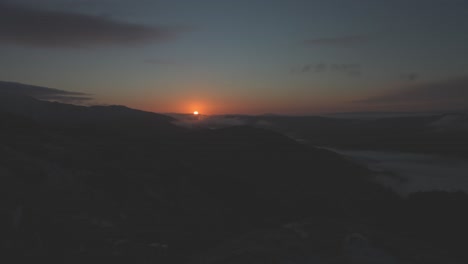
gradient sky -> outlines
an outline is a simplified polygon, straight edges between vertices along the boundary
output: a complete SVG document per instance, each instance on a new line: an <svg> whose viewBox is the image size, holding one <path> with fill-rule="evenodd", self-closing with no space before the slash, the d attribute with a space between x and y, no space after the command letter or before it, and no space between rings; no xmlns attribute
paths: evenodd
<svg viewBox="0 0 468 264"><path fill-rule="evenodd" d="M136 108L158 112L189 112L197 110L207 114L238 113L259 114L263 113L308 114L327 112L368 111L414 111L468 108L468 0L201 0L0 0L0 80L18 82L83 93L92 94L95 104L122 104Z"/></svg>

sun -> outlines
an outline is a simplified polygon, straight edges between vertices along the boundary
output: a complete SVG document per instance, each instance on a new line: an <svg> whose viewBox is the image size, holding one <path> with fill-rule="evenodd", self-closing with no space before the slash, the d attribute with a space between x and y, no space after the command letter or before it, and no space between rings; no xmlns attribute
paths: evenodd
<svg viewBox="0 0 468 264"><path fill-rule="evenodd" d="M199 112L198 111L194 111L193 114L195 115L199 115Z"/></svg>

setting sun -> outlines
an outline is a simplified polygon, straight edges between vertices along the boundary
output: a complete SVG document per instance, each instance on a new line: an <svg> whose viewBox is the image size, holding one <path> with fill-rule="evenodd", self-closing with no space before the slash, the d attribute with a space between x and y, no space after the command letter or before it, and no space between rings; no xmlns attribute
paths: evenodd
<svg viewBox="0 0 468 264"><path fill-rule="evenodd" d="M198 111L194 111L193 114L195 115L199 115L199 112Z"/></svg>

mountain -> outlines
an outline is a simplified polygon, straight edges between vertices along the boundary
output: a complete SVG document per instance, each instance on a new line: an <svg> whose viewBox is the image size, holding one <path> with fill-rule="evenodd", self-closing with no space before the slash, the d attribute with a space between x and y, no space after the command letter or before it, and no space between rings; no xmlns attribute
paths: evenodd
<svg viewBox="0 0 468 264"><path fill-rule="evenodd" d="M134 262L185 263L203 256L218 255L219 247L229 247L235 241L257 240L259 231L262 237L278 237L278 243L283 243L278 254L293 244L304 247L314 245L314 250L337 250L335 245L354 233L353 229L374 230L371 234L384 234L385 241L398 238L401 232L429 249L423 253L447 250L443 244L420 242L424 232L430 230L430 224L413 232L415 225L406 221L405 213L415 211L411 204L375 182L367 169L335 153L299 143L295 140L269 129L246 125L212 129L205 128L187 129L173 124L174 118L117 106L80 106L39 100L27 95L0 95L0 187L1 251L3 256L12 255L17 257L32 256L54 262L72 259L91 263L96 256L129 256ZM277 232L286 224L307 222L314 226L314 218L327 222L339 221L340 225L325 225L331 233L321 233L319 225L312 229L321 239L310 241L285 240ZM258 254L256 244L248 242L246 254ZM466 205L464 196L454 198L459 202L450 213ZM389 251L411 261L415 255L398 254L400 247ZM450 254L461 258L466 257L459 248L451 249ZM459 236L466 234L463 230L451 228L450 233ZM333 120L319 118L320 123L334 125ZM419 206L428 205L424 199L414 203ZM227 263L222 258L211 263ZM261 253L276 251L274 246ZM230 263L247 263L239 259ZM329 241L321 246L317 241Z"/></svg>
<svg viewBox="0 0 468 264"><path fill-rule="evenodd" d="M233 124L242 124L264 128L281 133L302 142L316 146L360 150L375 150L409 152L428 154L435 154L459 157L468 157L468 141L467 126L468 114L456 113L416 115L376 118L342 118L315 116L254 116L232 115L211 117L199 123L199 126L216 128L229 126Z"/></svg>

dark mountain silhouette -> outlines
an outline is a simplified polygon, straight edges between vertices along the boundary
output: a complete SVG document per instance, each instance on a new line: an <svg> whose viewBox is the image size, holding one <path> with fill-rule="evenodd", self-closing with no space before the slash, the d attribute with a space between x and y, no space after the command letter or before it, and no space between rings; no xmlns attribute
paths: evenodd
<svg viewBox="0 0 468 264"><path fill-rule="evenodd" d="M0 81L0 93L3 95L30 96L36 98L36 99L57 101L71 103L77 103L84 102L92 100L91 95L84 93L73 92L67 91L51 88L25 84L13 82Z"/></svg>
<svg viewBox="0 0 468 264"><path fill-rule="evenodd" d="M383 237L384 244L400 234L411 234L407 241L416 241L430 249L413 252L400 252L401 248L390 248L387 254L399 256L404 260L415 259L416 255L448 250L450 255L463 259L460 248L447 248L437 241L421 242L422 234L432 227L427 225L412 233L415 223L407 222L404 213L411 209L411 204L373 181L367 169L335 153L301 144L279 133L248 125L214 129L185 129L173 124L174 119L167 116L135 110L119 106L79 106L38 100L28 96L7 94L0 96L0 172L2 255L42 257L57 262L72 259L82 262L92 262L95 256L132 256L132 262L182 263L204 256L224 254L219 252L218 246L237 240L245 234L258 234L274 237L282 226L292 223L308 223L310 232L319 232L323 245L313 241L292 240L279 234L276 241L283 244L277 253L300 247L315 245L315 249L337 250L336 243L340 244L359 226L373 237ZM265 250L259 253L255 244L251 244L246 254L267 254L277 247L264 246ZM344 249L338 253L344 262L350 258ZM458 210L467 203L463 199L450 210ZM259 239L257 235L247 235L246 240ZM223 257L209 263L225 263ZM333 125L334 120L316 119ZM396 228L400 233L393 235L381 235L394 232ZM230 263L246 263L240 258ZM320 233L320 229L336 231ZM319 218L321 224L313 225Z"/></svg>
<svg viewBox="0 0 468 264"><path fill-rule="evenodd" d="M371 150L384 150L447 155L461 157L468 157L468 114L459 113L417 115L377 118L365 118L361 119L349 118L337 118L314 116L251 116L233 115L223 116L223 118L236 121L248 125L267 128L281 133L311 145L336 148ZM230 122L211 122L207 119L206 125L212 127L220 127L225 126ZM199 125L206 126L203 123Z"/></svg>

